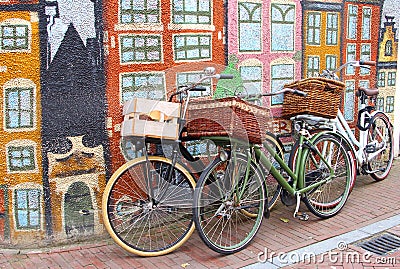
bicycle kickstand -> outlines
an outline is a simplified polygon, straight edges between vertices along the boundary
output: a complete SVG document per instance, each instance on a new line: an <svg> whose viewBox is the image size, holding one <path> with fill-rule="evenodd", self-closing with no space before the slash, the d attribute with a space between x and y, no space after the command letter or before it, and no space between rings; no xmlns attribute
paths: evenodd
<svg viewBox="0 0 400 269"><path fill-rule="evenodd" d="M298 218L299 220L306 221L309 219L309 215L305 212L299 212L299 209L301 200L300 193L298 192L295 193L296 199L296 207L295 211L293 215L294 218Z"/></svg>

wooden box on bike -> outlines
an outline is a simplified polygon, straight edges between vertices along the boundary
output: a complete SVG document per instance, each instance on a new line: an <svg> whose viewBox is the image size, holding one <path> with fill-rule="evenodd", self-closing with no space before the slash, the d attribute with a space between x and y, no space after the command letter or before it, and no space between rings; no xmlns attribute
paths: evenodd
<svg viewBox="0 0 400 269"><path fill-rule="evenodd" d="M255 105L234 97L229 97L213 100L192 101L188 107L187 126L187 135L194 138L209 136L228 136L247 140L251 143L259 144L264 141L267 129L269 125L271 117L269 109Z"/></svg>
<svg viewBox="0 0 400 269"><path fill-rule="evenodd" d="M319 116L327 118L335 118L337 114L344 91L346 85L340 81L319 77L311 78L304 79L285 85L285 87L299 90L308 93L306 97L301 96L291 93L285 93L283 105L282 117L287 119L293 116L301 114L307 114Z"/></svg>
<svg viewBox="0 0 400 269"><path fill-rule="evenodd" d="M148 137L168 139L176 140L179 136L179 130L178 119L180 115L180 103L176 103L138 98L125 102L123 110L124 119L121 126L121 136L133 136Z"/></svg>

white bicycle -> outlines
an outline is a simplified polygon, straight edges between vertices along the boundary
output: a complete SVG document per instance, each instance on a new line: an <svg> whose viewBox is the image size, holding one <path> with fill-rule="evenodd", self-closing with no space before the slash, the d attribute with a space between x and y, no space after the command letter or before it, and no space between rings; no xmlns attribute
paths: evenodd
<svg viewBox="0 0 400 269"><path fill-rule="evenodd" d="M368 104L369 102L373 103L380 90L373 88L367 88L359 87L356 94L360 101L357 122L357 126L359 133L358 139L354 133L353 133L341 111L339 110L335 119L330 119L309 115L301 115L296 118L310 122L318 130L326 128L334 130L346 139L348 143L348 151L352 154L355 161L358 172L362 174L367 174L377 181L384 180L388 175L392 166L394 156L393 147L393 128L387 115L381 111L376 111L374 106ZM344 64L332 71L324 70L320 76L332 79L339 80L339 78L336 74L344 68L348 66L367 68L371 66L375 66L375 62L371 61L361 61L351 61ZM290 157L290 163L295 163L296 154L298 145L294 144Z"/></svg>

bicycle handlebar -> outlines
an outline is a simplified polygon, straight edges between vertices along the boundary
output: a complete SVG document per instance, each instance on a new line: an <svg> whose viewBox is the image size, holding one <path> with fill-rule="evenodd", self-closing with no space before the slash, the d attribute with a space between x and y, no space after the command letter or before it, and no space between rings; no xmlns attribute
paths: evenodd
<svg viewBox="0 0 400 269"><path fill-rule="evenodd" d="M359 63L360 66L365 65L371 66L375 66L376 64L376 62L374 61L370 61L360 60Z"/></svg>
<svg viewBox="0 0 400 269"><path fill-rule="evenodd" d="M290 93L295 94L304 97L308 96L306 95L308 94L302 91L288 88L284 88L278 91L269 93L251 94L238 94L237 97L240 98L245 99L260 98L264 96L273 96L278 95L284 93Z"/></svg>
<svg viewBox="0 0 400 269"><path fill-rule="evenodd" d="M207 75L203 77L202 77L196 82L190 85L182 85L177 88L181 88L180 89L174 93L172 93L168 101L172 101L172 98L177 95L184 93L186 93L189 91L205 91L208 89L207 88L203 86L199 86L202 82L208 79L214 79L212 78L219 79L233 79L234 77L233 75L229 74L213 74L211 75ZM205 69L205 72L210 72L210 69Z"/></svg>
<svg viewBox="0 0 400 269"><path fill-rule="evenodd" d="M323 71L320 75L321 77L325 77L333 79L339 79L337 75L335 74L337 73L347 66L361 67L364 68L370 69L371 66L375 66L376 64L376 62L374 61L362 60L352 60L354 61L350 61L343 64L334 70L330 71L331 70L323 70Z"/></svg>

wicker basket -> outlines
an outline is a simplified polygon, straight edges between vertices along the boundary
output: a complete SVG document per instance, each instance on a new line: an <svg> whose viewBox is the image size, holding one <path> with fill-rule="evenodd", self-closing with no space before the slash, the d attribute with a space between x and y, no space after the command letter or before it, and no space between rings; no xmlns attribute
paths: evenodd
<svg viewBox="0 0 400 269"><path fill-rule="evenodd" d="M189 137L196 138L207 136L228 136L238 138L256 144L260 144L265 138L266 133L271 117L269 109L254 105L234 97L229 97L215 100L210 100L194 101L189 103L187 119L187 134Z"/></svg>
<svg viewBox="0 0 400 269"><path fill-rule="evenodd" d="M307 93L307 97L300 96L290 93L285 93L283 105L282 117L287 119L293 116L301 114L309 114L329 118L335 118L337 114L344 91L345 87L345 84L339 81L319 77L317 78L309 78L301 80L285 85L285 87L303 91Z"/></svg>

